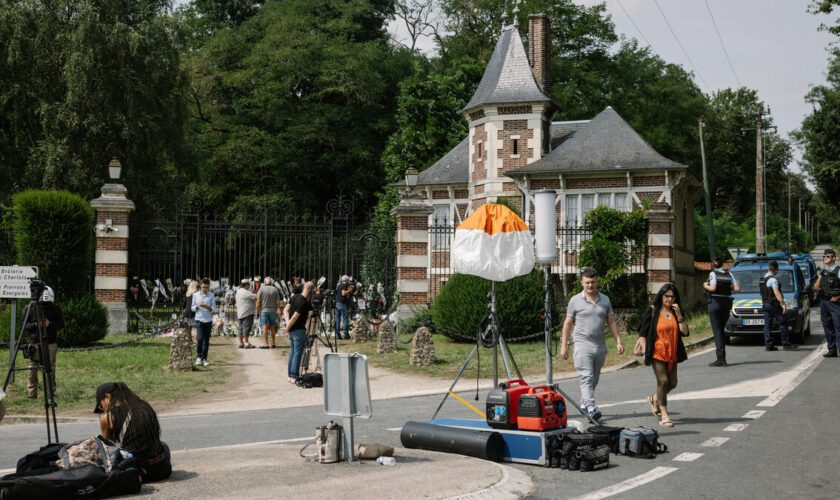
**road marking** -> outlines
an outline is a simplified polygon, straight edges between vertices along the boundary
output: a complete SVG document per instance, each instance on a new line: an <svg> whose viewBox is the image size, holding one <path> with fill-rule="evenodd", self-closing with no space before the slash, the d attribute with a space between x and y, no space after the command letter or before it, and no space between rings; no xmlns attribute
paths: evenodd
<svg viewBox="0 0 840 500"><path fill-rule="evenodd" d="M684 452L673 459L673 461L690 462L695 460L703 456L703 453L698 453Z"/></svg>
<svg viewBox="0 0 840 500"><path fill-rule="evenodd" d="M737 432L741 431L745 429L749 426L749 424L741 423L735 423L730 425L723 429L724 431L733 432Z"/></svg>
<svg viewBox="0 0 840 500"><path fill-rule="evenodd" d="M395 427L393 428L388 428L385 430L390 431L401 431L402 429L402 427Z"/></svg>
<svg viewBox="0 0 840 500"><path fill-rule="evenodd" d="M577 498L577 500L593 500L605 498L616 495L656 480L680 469L673 467L656 467L648 472L608 487Z"/></svg>
<svg viewBox="0 0 840 500"><path fill-rule="evenodd" d="M714 437L707 440L700 445L702 447L718 447L726 442L731 438L725 437Z"/></svg>
<svg viewBox="0 0 840 500"><path fill-rule="evenodd" d="M757 419L764 415L767 412L763 410L750 410L740 418L753 419Z"/></svg>
<svg viewBox="0 0 840 500"><path fill-rule="evenodd" d="M16 468L12 468L10 469L6 469L0 470L0 476L2 476L16 472Z"/></svg>
<svg viewBox="0 0 840 500"><path fill-rule="evenodd" d="M254 447L268 445L291 443L309 441L315 441L315 437L301 437L299 438L293 438L267 441L244 443L229 445L212 446L208 447L187 448L178 450L171 450L174 452L184 452L198 450L218 450L233 449Z"/></svg>
<svg viewBox="0 0 840 500"><path fill-rule="evenodd" d="M796 377L791 377L789 382L779 387L775 390L764 400L755 405L761 407L772 407L778 404L785 396L791 392L812 373L823 359L823 347L815 350L802 361L792 369L787 372L788 376L796 374Z"/></svg>

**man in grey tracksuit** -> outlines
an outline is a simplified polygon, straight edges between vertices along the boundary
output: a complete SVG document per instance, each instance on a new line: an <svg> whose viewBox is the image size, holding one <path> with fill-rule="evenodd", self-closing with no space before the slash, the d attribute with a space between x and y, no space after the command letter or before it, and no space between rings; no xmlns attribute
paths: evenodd
<svg viewBox="0 0 840 500"><path fill-rule="evenodd" d="M568 359L569 337L572 333L575 347L573 360L576 370L580 376L581 398L581 406L593 420L601 419L601 413L598 409L595 398L595 391L606 356L605 325L609 326L610 330L616 341L618 353L623 354L624 350L609 298L597 291L597 277L594 269L585 269L582 274L583 291L571 298L567 307L567 314L563 329L560 354L564 359Z"/></svg>

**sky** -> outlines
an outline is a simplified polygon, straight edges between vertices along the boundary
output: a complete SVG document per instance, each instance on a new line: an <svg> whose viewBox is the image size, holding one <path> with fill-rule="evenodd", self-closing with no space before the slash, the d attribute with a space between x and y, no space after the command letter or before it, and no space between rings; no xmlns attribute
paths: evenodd
<svg viewBox="0 0 840 500"><path fill-rule="evenodd" d="M653 52L667 62L679 64L695 74L695 82L705 93L741 85L757 90L760 98L769 106L780 135L787 137L790 132L798 128L810 109L804 98L812 84L824 84L828 55L826 49L835 37L817 30L821 23L831 23L840 13L829 16L809 14L806 10L810 0L606 0L606 7L618 33L639 40L640 46L650 45ZM730 66L710 15L710 9L731 62ZM589 6L603 3L599 0L574 0L579 4ZM397 39L401 38L399 26L392 22L391 31ZM432 45L427 42L420 46L428 49Z"/></svg>

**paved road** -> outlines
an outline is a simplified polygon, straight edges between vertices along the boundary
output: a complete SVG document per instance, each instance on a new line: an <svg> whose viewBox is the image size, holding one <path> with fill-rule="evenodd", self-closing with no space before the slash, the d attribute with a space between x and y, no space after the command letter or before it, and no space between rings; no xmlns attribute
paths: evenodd
<svg viewBox="0 0 840 500"><path fill-rule="evenodd" d="M840 455L835 449L840 430L840 390L837 383L840 360L822 358L817 350L821 349L824 336L814 314L813 333L800 352L765 352L758 343L733 345L728 349L729 369L712 369L707 366L714 354L708 352L695 356L679 366L680 385L672 396L670 405L677 426L672 429L659 429L643 398L653 390L654 380L649 368L644 367L603 375L597 393L608 425L644 425L658 428L671 453L649 460L613 456L611 468L591 474L519 465L512 465L530 476L535 484L534 498L606 497L614 494L632 498L679 496L694 498L780 498L836 498L840 483ZM313 426L328 420L319 406L288 409L162 418L163 437L176 450L270 441L302 442L313 434ZM399 429L405 421L429 418L440 400L440 395L375 401L373 419L356 421L356 442L375 441L399 446ZM0 469L13 467L17 458L42 444L45 433L43 424L0 425ZM60 425L62 442L90 436L97 430L93 420ZM451 399L445 406L441 416L472 418L475 414ZM576 398L578 393L575 379L561 382L562 389ZM473 393L461 394L473 403ZM478 407L485 398L481 392Z"/></svg>

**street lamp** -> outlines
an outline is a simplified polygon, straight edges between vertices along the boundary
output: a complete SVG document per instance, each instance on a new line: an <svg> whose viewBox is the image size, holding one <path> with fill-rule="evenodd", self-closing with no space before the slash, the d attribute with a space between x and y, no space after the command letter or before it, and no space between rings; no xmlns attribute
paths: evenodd
<svg viewBox="0 0 840 500"><path fill-rule="evenodd" d="M418 181L419 173L414 167L409 167L405 173L405 179L407 187L409 191L413 191L413 188L417 185Z"/></svg>
<svg viewBox="0 0 840 500"><path fill-rule="evenodd" d="M115 157L109 162L108 166L110 178L113 180L117 180L120 178L121 170L121 164L119 160Z"/></svg>

